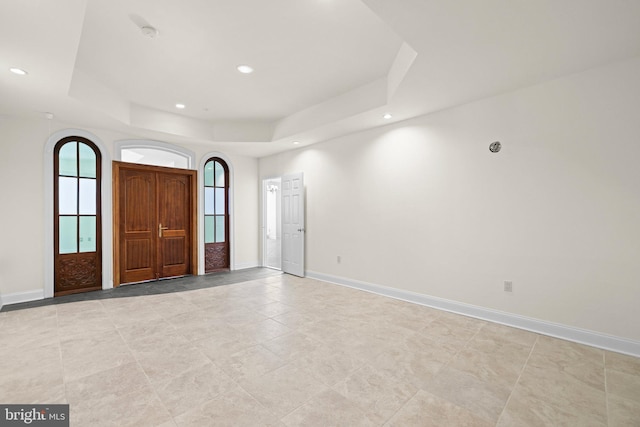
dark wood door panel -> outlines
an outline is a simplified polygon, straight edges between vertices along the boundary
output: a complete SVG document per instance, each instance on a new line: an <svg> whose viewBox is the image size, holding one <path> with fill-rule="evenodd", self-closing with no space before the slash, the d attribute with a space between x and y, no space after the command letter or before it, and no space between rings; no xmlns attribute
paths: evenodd
<svg viewBox="0 0 640 427"><path fill-rule="evenodd" d="M220 243L209 243L205 244L205 259L206 273L229 269L229 245L225 242Z"/></svg>
<svg viewBox="0 0 640 427"><path fill-rule="evenodd" d="M190 262L189 258L190 234L190 190L190 177L185 175L157 173L158 191L158 220L162 227L160 241L158 259L160 261L159 270L160 277L169 277L189 274Z"/></svg>
<svg viewBox="0 0 640 427"><path fill-rule="evenodd" d="M57 254L55 261L55 291L56 295L63 295L82 291L82 292L102 289L100 257L95 253Z"/></svg>
<svg viewBox="0 0 640 427"><path fill-rule="evenodd" d="M119 178L119 204L120 226L119 234L120 242L120 275L121 283L137 282L156 279L156 274L154 265L155 239L155 197L156 192L155 183L155 174L150 171L125 169L121 171Z"/></svg>

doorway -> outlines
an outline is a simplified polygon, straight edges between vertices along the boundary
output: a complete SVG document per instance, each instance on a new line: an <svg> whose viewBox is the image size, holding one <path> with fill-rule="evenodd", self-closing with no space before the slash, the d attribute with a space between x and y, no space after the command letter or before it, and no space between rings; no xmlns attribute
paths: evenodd
<svg viewBox="0 0 640 427"><path fill-rule="evenodd" d="M197 271L196 234L196 171L118 162L113 162L114 212L114 285L155 280L192 274Z"/></svg>
<svg viewBox="0 0 640 427"><path fill-rule="evenodd" d="M296 173L263 180L263 266L280 269L285 273L305 277L305 192L303 173Z"/></svg>
<svg viewBox="0 0 640 427"><path fill-rule="evenodd" d="M280 270L282 269L282 256L281 252L282 248L281 203L281 178L263 180L264 217L263 236L263 265L269 268Z"/></svg>

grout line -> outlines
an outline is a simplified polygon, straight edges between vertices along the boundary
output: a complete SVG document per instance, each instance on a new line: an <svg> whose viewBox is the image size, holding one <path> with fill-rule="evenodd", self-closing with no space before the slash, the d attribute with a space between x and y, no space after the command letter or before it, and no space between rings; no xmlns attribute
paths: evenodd
<svg viewBox="0 0 640 427"><path fill-rule="evenodd" d="M506 409L512 397L514 392L516 389L527 366L535 348L538 342L540 335L537 334L535 342L532 346L528 356L518 376L518 378L512 388L508 398L498 419L495 424L498 425L503 416Z"/></svg>

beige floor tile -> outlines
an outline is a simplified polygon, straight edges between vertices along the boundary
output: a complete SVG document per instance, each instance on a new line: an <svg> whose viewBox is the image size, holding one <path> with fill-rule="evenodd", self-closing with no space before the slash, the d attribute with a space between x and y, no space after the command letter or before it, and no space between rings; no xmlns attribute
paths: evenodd
<svg viewBox="0 0 640 427"><path fill-rule="evenodd" d="M29 401L42 400L37 398L35 391L39 390L48 395L58 396L54 390L63 385L63 371L59 344L50 344L42 346L36 346L32 344L26 347L14 348L3 348L0 364L0 402L9 402L24 403L15 401L20 396L30 397Z"/></svg>
<svg viewBox="0 0 640 427"><path fill-rule="evenodd" d="M6 353L11 352L15 352L22 348L25 352L29 348L50 345L58 345L60 341L56 325L56 318L51 318L44 323L30 331L21 330L17 330L10 327L0 330L0 359Z"/></svg>
<svg viewBox="0 0 640 427"><path fill-rule="evenodd" d="M542 370L551 370L560 374L567 375L591 387L604 391L605 387L604 382L604 358L603 351L598 349L547 337L540 337L535 346L528 361L529 366L538 368Z"/></svg>
<svg viewBox="0 0 640 427"><path fill-rule="evenodd" d="M295 330L301 327L318 321L323 319L319 315L315 315L307 312L299 311L292 311L273 317L272 319L278 322L283 324L293 330Z"/></svg>
<svg viewBox="0 0 640 427"><path fill-rule="evenodd" d="M410 383L419 388L424 388L431 382L436 374L456 355L457 351L454 347L448 344L431 340L429 338L416 335L409 345L402 346L395 346L386 350L380 354L371 362L372 366L388 375L401 381Z"/></svg>
<svg viewBox="0 0 640 427"><path fill-rule="evenodd" d="M129 349L117 331L113 330L91 335L84 335L61 339L62 360L64 368L64 373L65 381L69 381L96 373L111 368L136 361L135 360Z"/></svg>
<svg viewBox="0 0 640 427"><path fill-rule="evenodd" d="M378 355L370 364L380 371L384 372L388 375L393 376L404 382L408 382L419 388L424 386L430 382L435 374L444 366L445 362L432 359L428 356L422 356L396 348L392 348L385 351Z"/></svg>
<svg viewBox="0 0 640 427"><path fill-rule="evenodd" d="M276 370L259 377L250 377L238 382L242 388L250 394L259 402L279 417L285 416L318 394L328 389L320 380L298 363L294 361Z"/></svg>
<svg viewBox="0 0 640 427"><path fill-rule="evenodd" d="M192 312L200 309L201 308L189 300L182 297L181 293L172 293L170 294L163 294L146 297L150 306L163 318L170 317L183 313Z"/></svg>
<svg viewBox="0 0 640 427"><path fill-rule="evenodd" d="M255 311L269 318L277 316L291 311L294 309L293 307L278 301L274 301L267 304L253 307Z"/></svg>
<svg viewBox="0 0 640 427"><path fill-rule="evenodd" d="M459 328L468 329L477 332L489 323L482 320L467 316L459 314L446 311L440 311L440 314L436 320L444 321L448 324Z"/></svg>
<svg viewBox="0 0 640 427"><path fill-rule="evenodd" d="M0 401L3 404L67 404L64 386L61 375L55 383L35 386L31 385L27 386L23 385L12 386L11 388L5 385L3 380L0 380Z"/></svg>
<svg viewBox="0 0 640 427"><path fill-rule="evenodd" d="M289 426L372 425L430 426L488 425L511 426L637 426L640 415L640 359L577 344L365 292L303 278L280 275L238 284L174 293L69 303L0 313L0 403L71 403L72 425L154 426L211 425Z"/></svg>
<svg viewBox="0 0 640 427"><path fill-rule="evenodd" d="M449 366L459 371L464 372L473 376L479 380L487 382L510 389L514 386L526 362L529 355L529 348L518 345L499 344L494 348L492 352L486 352L472 348L467 347L461 350L450 363Z"/></svg>
<svg viewBox="0 0 640 427"><path fill-rule="evenodd" d="M87 334L98 334L105 331L114 330L115 326L111 319L101 307L97 309L92 309L72 310L68 309L64 311L59 312L57 317L58 323L58 332L61 337L69 337L74 335Z"/></svg>
<svg viewBox="0 0 640 427"><path fill-rule="evenodd" d="M285 360L290 361L303 356L308 353L318 348L322 345L319 341L315 340L308 336L297 332L293 332L262 343L265 348Z"/></svg>
<svg viewBox="0 0 640 427"><path fill-rule="evenodd" d="M215 310L208 308L201 309L190 312L182 313L172 316L166 317L165 320L173 325L177 328L181 328L189 326L196 326L203 323L220 324L226 324L219 319L224 315L232 313L238 309L224 303L224 307Z"/></svg>
<svg viewBox="0 0 640 427"><path fill-rule="evenodd" d="M462 316L456 316L453 323L450 318L439 318L431 322L419 332L428 338L462 348L470 340L475 336L479 329L474 327L468 328L460 325L473 326L472 322L466 321L462 321L457 318Z"/></svg>
<svg viewBox="0 0 640 427"><path fill-rule="evenodd" d="M216 360L216 364L230 377L235 380L243 380L252 377L258 377L263 375L285 365L287 362L260 345L256 345L240 351L232 355L227 358Z"/></svg>
<svg viewBox="0 0 640 427"><path fill-rule="evenodd" d="M381 425L400 409L417 391L416 387L408 383L404 383L377 370L366 364L347 378L333 386L333 389L346 398L350 402L358 407L374 425Z"/></svg>
<svg viewBox="0 0 640 427"><path fill-rule="evenodd" d="M350 427L363 426L363 427L380 425L372 422L361 412L357 406L340 394L332 390L327 390L317 395L300 407L282 419L283 423L289 426L339 426Z"/></svg>
<svg viewBox="0 0 640 427"><path fill-rule="evenodd" d="M268 410L241 388L237 387L232 390L222 394L211 400L186 412L175 417L175 422L178 427L201 427L205 426L236 427L277 427L282 425L278 419L272 412Z"/></svg>
<svg viewBox="0 0 640 427"><path fill-rule="evenodd" d="M265 342L292 332L291 329L283 324L272 319L266 319L266 320L235 327L236 330L245 336L259 343Z"/></svg>
<svg viewBox="0 0 640 427"><path fill-rule="evenodd" d="M151 336L158 336L162 337L168 334L175 332L176 328L171 324L163 320L150 320L124 326L117 328L118 331L124 340L129 343L150 337Z"/></svg>
<svg viewBox="0 0 640 427"><path fill-rule="evenodd" d="M421 390L397 412L385 426L411 427L455 427L459 426L472 427L489 427L494 425L494 424L480 418L467 410L439 397L422 390Z"/></svg>
<svg viewBox="0 0 640 427"><path fill-rule="evenodd" d="M337 337L344 333L349 326L343 321L336 319L324 319L314 322L307 323L297 328L297 331L302 333L316 340L326 343L335 342Z"/></svg>
<svg viewBox="0 0 640 427"><path fill-rule="evenodd" d="M219 316L219 319L225 323L233 327L241 327L245 325L249 325L257 323L268 319L268 317L250 309L240 307L229 313Z"/></svg>
<svg viewBox="0 0 640 427"><path fill-rule="evenodd" d="M113 323L116 327L126 327L137 323L162 320L162 316L156 311L146 304L139 306L133 306L110 311L106 310Z"/></svg>
<svg viewBox="0 0 640 427"><path fill-rule="evenodd" d="M587 416L599 423L606 423L606 404L604 391L590 386L570 375L558 371L540 368L527 365L521 376L515 389L523 398L544 402L547 405L552 406L575 416Z"/></svg>
<svg viewBox="0 0 640 427"><path fill-rule="evenodd" d="M425 386L425 390L429 392L468 410L480 418L492 423L496 423L501 413L505 406L511 391L510 388L479 380L476 377L449 367L446 367L439 372L429 384Z"/></svg>
<svg viewBox="0 0 640 427"><path fill-rule="evenodd" d="M605 364L606 368L634 375L640 376L640 357L635 357L609 351L605 351Z"/></svg>
<svg viewBox="0 0 640 427"><path fill-rule="evenodd" d="M638 399L632 400L621 398L614 395L609 397L608 402L609 427L636 427L639 425L640 415L640 402Z"/></svg>
<svg viewBox="0 0 640 427"><path fill-rule="evenodd" d="M327 386L332 386L338 382L346 379L349 375L362 367L364 362L341 349L324 345L298 358L299 362L302 364Z"/></svg>
<svg viewBox="0 0 640 427"><path fill-rule="evenodd" d="M150 392L150 384L143 371L137 363L129 363L109 369L103 370L94 374L66 382L65 386L67 399L72 406L81 405L88 400L96 402L103 399L106 401L115 399L120 395L134 393Z"/></svg>
<svg viewBox="0 0 640 427"><path fill-rule="evenodd" d="M137 361L141 365L152 384L157 384L181 375L194 368L207 365L211 362L200 349L190 344L184 346L176 347L170 350L164 349L160 349L156 352L145 352L144 355L136 356Z"/></svg>
<svg viewBox="0 0 640 427"><path fill-rule="evenodd" d="M190 341L194 342L210 338L214 338L228 335L228 331L234 329L230 326L219 319L204 319L199 321L191 321L183 323L175 322L168 322L181 336Z"/></svg>
<svg viewBox="0 0 640 427"><path fill-rule="evenodd" d="M70 406L70 420L72 426L84 426L99 427L103 426L124 427L153 427L167 424L171 422L171 416L167 410L151 388L150 389L116 395L109 398L104 398L96 400L84 400L80 403Z"/></svg>
<svg viewBox="0 0 640 427"><path fill-rule="evenodd" d="M487 323L479 330L477 335L472 339L475 341L493 342L497 344L517 344L526 347L530 349L534 344L538 338L538 334L498 324Z"/></svg>
<svg viewBox="0 0 640 427"><path fill-rule="evenodd" d="M534 354L540 354L545 356L554 360L570 362L580 360L587 360L596 363L604 363L604 351L600 349L551 337L541 335L536 342L534 350Z"/></svg>
<svg viewBox="0 0 640 427"><path fill-rule="evenodd" d="M46 310L30 309L8 312L3 323L3 329L0 334L14 337L18 341L20 336L24 337L22 341L30 341L28 335L39 335L40 337L51 334L55 335L57 330L57 313L54 306L52 310Z"/></svg>
<svg viewBox="0 0 640 427"><path fill-rule="evenodd" d="M90 300L88 301L79 301L60 304L56 304L56 310L58 315L70 314L85 311L103 310L103 304L98 300Z"/></svg>
<svg viewBox="0 0 640 427"><path fill-rule="evenodd" d="M551 427L564 426L571 427L575 426L586 427L605 427L607 424L602 419L598 420L591 417L589 414L552 405L545 401L523 393L516 391L510 398L497 424L497 427L519 427L523 426L532 427Z"/></svg>
<svg viewBox="0 0 640 427"><path fill-rule="evenodd" d="M137 358L145 356L146 353L155 354L159 352L171 352L177 348L188 347L191 343L178 330L168 330L166 333L162 334L161 333L149 334L127 341L127 345L131 350L132 354ZM126 336L126 333L122 334L120 331L124 328L118 328L119 334ZM144 322L139 325L147 325L151 322Z"/></svg>
<svg viewBox="0 0 640 427"><path fill-rule="evenodd" d="M225 359L238 352L259 344L254 338L239 331L233 328L229 327L227 329L219 330L208 338L192 342L198 348L211 360L215 362Z"/></svg>
<svg viewBox="0 0 640 427"><path fill-rule="evenodd" d="M190 410L215 398L221 394L231 390L237 386L223 371L212 363L211 363L189 370L180 375L155 384L155 389L158 395L165 406L174 417Z"/></svg>
<svg viewBox="0 0 640 427"><path fill-rule="evenodd" d="M640 403L640 376L612 370L607 370L606 376L607 390L608 393L615 396L631 400Z"/></svg>

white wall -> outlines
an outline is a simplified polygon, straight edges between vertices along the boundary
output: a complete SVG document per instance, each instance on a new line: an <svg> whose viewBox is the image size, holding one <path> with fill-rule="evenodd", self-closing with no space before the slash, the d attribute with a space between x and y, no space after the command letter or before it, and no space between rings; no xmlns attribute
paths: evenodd
<svg viewBox="0 0 640 427"><path fill-rule="evenodd" d="M30 299L43 292L45 272L44 254L45 212L44 199L44 147L49 136L59 130L69 128L83 129L97 136L110 151L109 155L113 158L114 142L124 139L135 139L135 136L42 119L19 119L0 116L0 145L2 152L0 159L0 222L2 229L0 240L0 294L5 304L24 298ZM258 180L256 159L237 155L228 155L234 169L235 185L235 254L236 266L243 267L258 265L258 210ZM196 152L198 162L203 154L216 149L214 147L200 145L186 147Z"/></svg>
<svg viewBox="0 0 640 427"><path fill-rule="evenodd" d="M372 283L620 337L640 342L640 117L640 60L615 64L408 121L344 137L259 160L261 178L303 170L307 189L307 270L331 276ZM488 145L497 139L504 145L501 153L490 154ZM503 292L504 280L513 280L514 293Z"/></svg>

